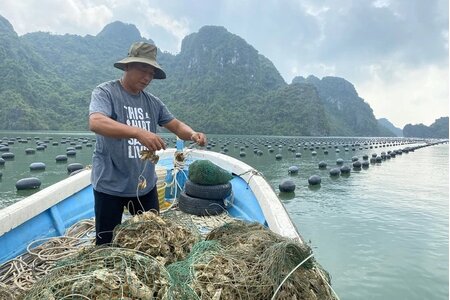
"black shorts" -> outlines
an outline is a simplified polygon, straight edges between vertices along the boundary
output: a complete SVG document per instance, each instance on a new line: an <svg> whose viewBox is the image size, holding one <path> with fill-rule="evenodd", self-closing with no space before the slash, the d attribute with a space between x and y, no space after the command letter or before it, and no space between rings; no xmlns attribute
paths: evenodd
<svg viewBox="0 0 450 300"><path fill-rule="evenodd" d="M153 210L159 213L159 203L156 185L150 192L145 195L137 197L120 197L107 194L94 190L95 205L94 209L95 213L96 241L96 245L111 243L113 230L117 225L121 223L124 207L127 207L131 214L134 215L139 214L146 211Z"/></svg>

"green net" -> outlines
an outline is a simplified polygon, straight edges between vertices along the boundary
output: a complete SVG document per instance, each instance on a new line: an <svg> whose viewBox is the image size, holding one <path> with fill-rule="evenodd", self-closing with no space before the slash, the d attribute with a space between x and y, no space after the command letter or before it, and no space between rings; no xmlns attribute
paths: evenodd
<svg viewBox="0 0 450 300"><path fill-rule="evenodd" d="M216 241L200 241L194 245L191 252L188 257L184 260L175 262L167 266L167 269L173 278L175 282L186 284L190 284L192 278L190 273L191 269L195 262L199 260L199 257L203 257L207 255L207 253L211 256L217 254L220 250L220 244Z"/></svg>
<svg viewBox="0 0 450 300"><path fill-rule="evenodd" d="M231 180L232 176L230 173L208 160L197 160L189 165L189 174L188 176L191 181L197 184L204 185L216 185L225 184Z"/></svg>

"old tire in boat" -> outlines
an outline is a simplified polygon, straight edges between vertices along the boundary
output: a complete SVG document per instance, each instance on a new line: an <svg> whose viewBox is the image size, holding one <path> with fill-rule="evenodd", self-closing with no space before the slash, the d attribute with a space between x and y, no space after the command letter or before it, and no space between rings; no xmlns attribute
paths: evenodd
<svg viewBox="0 0 450 300"><path fill-rule="evenodd" d="M182 212L199 216L204 216L217 215L223 213L225 210L225 206L223 200L204 199L188 196L183 190L179 196L178 202L179 208Z"/></svg>
<svg viewBox="0 0 450 300"><path fill-rule="evenodd" d="M216 185L203 185L197 184L188 179L185 183L184 192L185 190L186 195L196 198L216 200L223 200L231 194L232 187L230 182L224 184Z"/></svg>

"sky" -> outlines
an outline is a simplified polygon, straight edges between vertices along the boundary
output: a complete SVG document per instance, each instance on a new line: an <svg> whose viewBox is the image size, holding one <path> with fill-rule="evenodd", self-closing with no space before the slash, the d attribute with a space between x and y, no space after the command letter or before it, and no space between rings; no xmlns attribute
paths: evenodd
<svg viewBox="0 0 450 300"><path fill-rule="evenodd" d="M0 14L10 22L19 36L31 32L42 31L58 34L97 35L106 24L117 21L135 25L143 37L152 39L161 50L176 54L180 51L182 39L206 25L224 26L228 31L241 37L261 54L271 60L286 82L290 83L295 76L335 76L343 78L352 83L361 98L370 105L376 118L386 118L401 129L407 124L420 124L431 125L437 118L449 115L449 50L448 45L449 19L449 0L158 0L0 0Z"/></svg>

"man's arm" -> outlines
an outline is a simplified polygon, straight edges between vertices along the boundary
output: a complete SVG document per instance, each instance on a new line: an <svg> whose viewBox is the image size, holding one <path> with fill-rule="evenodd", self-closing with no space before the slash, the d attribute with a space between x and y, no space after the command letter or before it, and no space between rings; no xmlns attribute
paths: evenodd
<svg viewBox="0 0 450 300"><path fill-rule="evenodd" d="M177 119L173 119L164 125L163 126L175 134L180 138L184 140L190 140L195 142L199 145L202 146L206 145L207 142L206 135L200 132L198 132L194 131L191 127Z"/></svg>
<svg viewBox="0 0 450 300"><path fill-rule="evenodd" d="M151 132L145 130L141 128L131 126L118 122L108 117L101 113L92 113L89 117L89 129L94 132L101 135L108 137L117 138L135 138L143 145L149 149L154 151L167 148L164 142L158 135Z"/></svg>

